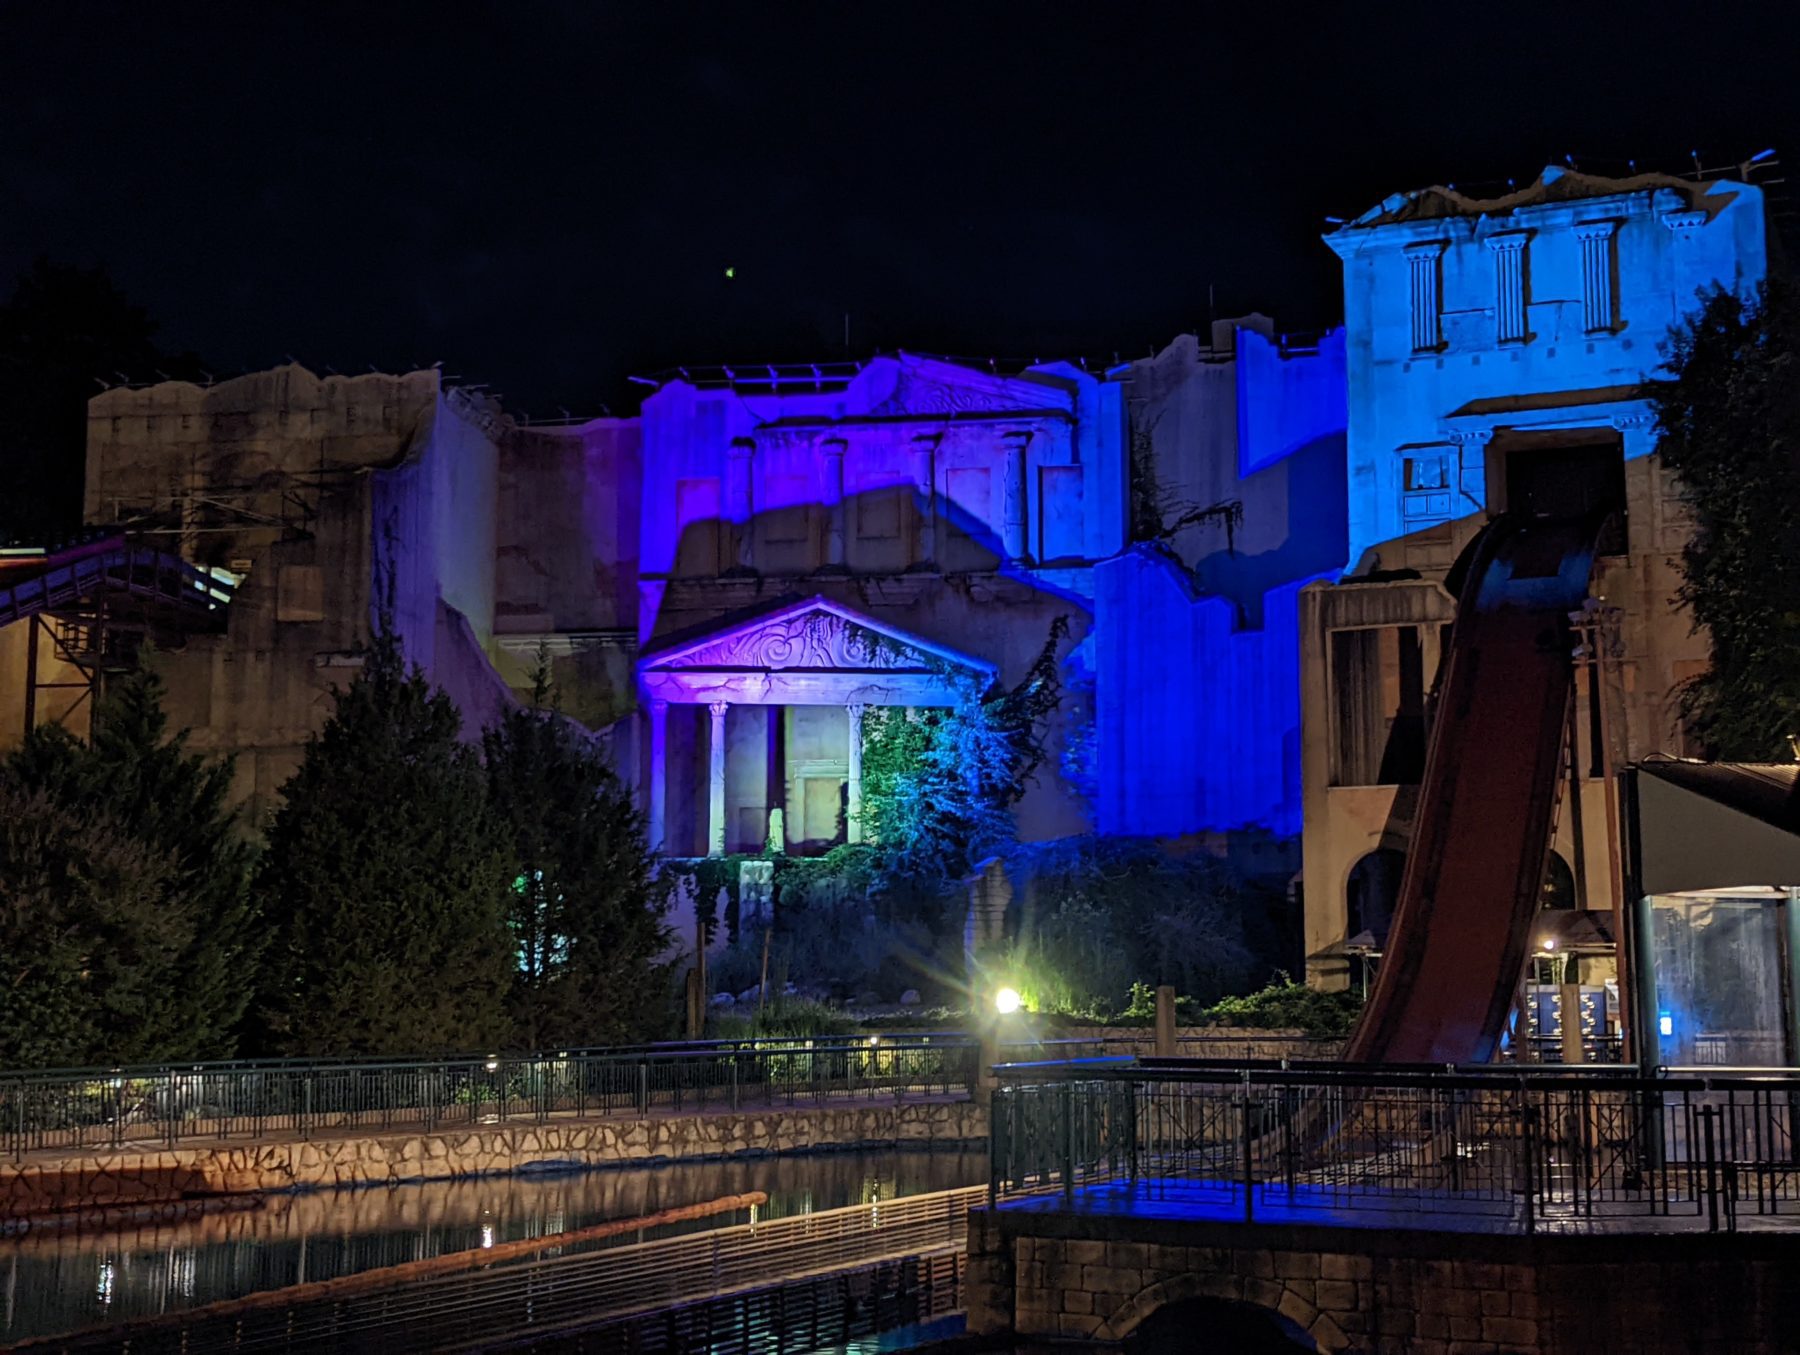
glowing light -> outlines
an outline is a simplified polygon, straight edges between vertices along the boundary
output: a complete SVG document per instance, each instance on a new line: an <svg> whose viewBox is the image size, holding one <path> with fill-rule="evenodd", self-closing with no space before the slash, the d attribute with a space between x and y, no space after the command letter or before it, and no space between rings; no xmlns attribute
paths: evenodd
<svg viewBox="0 0 1800 1355"><path fill-rule="evenodd" d="M1670 1013L1664 1012L1659 1014L1658 1027L1660 1035L1664 1037L1673 1037L1673 1019Z"/></svg>
<svg viewBox="0 0 1800 1355"><path fill-rule="evenodd" d="M495 1243L494 1228L490 1225L483 1224L481 1228L481 1248L486 1249L492 1248Z"/></svg>
<svg viewBox="0 0 1800 1355"><path fill-rule="evenodd" d="M1545 937L1541 943L1541 948L1546 954L1554 951L1556 943L1554 937Z"/></svg>
<svg viewBox="0 0 1800 1355"><path fill-rule="evenodd" d="M497 1057L490 1056L485 1063L485 1067L488 1072L492 1072L497 1071L499 1064Z"/></svg>
<svg viewBox="0 0 1800 1355"><path fill-rule="evenodd" d="M998 1013L1002 1015L1009 1015L1017 1012L1022 1004L1021 996L1017 991L1009 987L1003 987L995 994L995 1006Z"/></svg>
<svg viewBox="0 0 1800 1355"><path fill-rule="evenodd" d="M725 270L725 275L727 279L735 279L735 266L728 266Z"/></svg>

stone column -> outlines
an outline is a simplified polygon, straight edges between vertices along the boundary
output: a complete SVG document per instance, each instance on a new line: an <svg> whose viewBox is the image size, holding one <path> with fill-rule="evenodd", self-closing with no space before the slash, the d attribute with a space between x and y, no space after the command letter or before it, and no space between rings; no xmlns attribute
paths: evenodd
<svg viewBox="0 0 1800 1355"><path fill-rule="evenodd" d="M1003 550L1007 561L1023 561L1026 557L1027 495L1026 491L1027 447L1032 435L1028 432L1011 432L1003 435L1005 449L1001 491Z"/></svg>
<svg viewBox="0 0 1800 1355"><path fill-rule="evenodd" d="M844 462L847 445L843 439L828 439L820 445L824 458L824 498L828 511L826 539L826 568L841 569L845 566Z"/></svg>
<svg viewBox="0 0 1800 1355"><path fill-rule="evenodd" d="M845 705L848 718L847 772L847 842L854 844L862 842L862 770L864 705L860 702Z"/></svg>
<svg viewBox="0 0 1800 1355"><path fill-rule="evenodd" d="M725 701L714 701L707 706L711 714L709 800L709 856L722 856L725 851L725 788L726 716L731 704Z"/></svg>
<svg viewBox="0 0 1800 1355"><path fill-rule="evenodd" d="M667 777L666 770L668 701L658 698L650 701L650 777L649 842L653 851L663 852L666 827L666 797Z"/></svg>
<svg viewBox="0 0 1800 1355"><path fill-rule="evenodd" d="M754 507L752 482L754 443L745 437L734 440L728 450L727 502L725 516L736 538L734 564L744 569L753 569L753 521Z"/></svg>
<svg viewBox="0 0 1800 1355"><path fill-rule="evenodd" d="M936 547L935 531L936 515L935 452L942 436L933 434L915 437L912 442L912 475L921 499L917 554L917 563L924 565L936 565Z"/></svg>

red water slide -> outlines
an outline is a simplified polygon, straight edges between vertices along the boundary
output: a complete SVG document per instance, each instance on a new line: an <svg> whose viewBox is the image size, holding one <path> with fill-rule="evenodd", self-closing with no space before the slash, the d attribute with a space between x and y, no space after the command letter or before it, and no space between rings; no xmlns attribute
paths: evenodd
<svg viewBox="0 0 1800 1355"><path fill-rule="evenodd" d="M1444 663L1406 869L1376 983L1344 1057L1359 1062L1441 1064L1491 1060L1526 957L1549 847L1572 674L1572 644L1568 614L1586 599L1600 521L1502 516L1483 531L1460 566L1459 605Z"/></svg>

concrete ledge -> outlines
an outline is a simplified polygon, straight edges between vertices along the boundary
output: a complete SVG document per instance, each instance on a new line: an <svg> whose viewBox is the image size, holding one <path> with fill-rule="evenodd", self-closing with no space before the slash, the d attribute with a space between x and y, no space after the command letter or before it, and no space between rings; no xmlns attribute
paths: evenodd
<svg viewBox="0 0 1800 1355"><path fill-rule="evenodd" d="M0 1219L209 1196L380 1185L515 1172L536 1165L602 1166L702 1160L801 1152L985 1142L988 1131L987 1109L964 1097L896 1102L891 1098L798 1107L764 1107L705 1114L571 1119L461 1127L429 1133L354 1134L189 1144L168 1150L144 1145L94 1152L30 1155L21 1163L0 1164Z"/></svg>

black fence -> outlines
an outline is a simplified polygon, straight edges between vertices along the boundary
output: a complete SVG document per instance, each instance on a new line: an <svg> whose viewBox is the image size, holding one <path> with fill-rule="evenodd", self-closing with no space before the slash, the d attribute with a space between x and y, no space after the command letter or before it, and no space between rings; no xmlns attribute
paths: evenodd
<svg viewBox="0 0 1800 1355"><path fill-rule="evenodd" d="M410 1061L263 1062L0 1074L0 1153L21 1159L29 1151L291 1135L303 1137L339 1130L481 1126L508 1122L813 1103L890 1094L899 1097L968 1092L979 1069L979 1046L961 1036L856 1037L707 1043L702 1045Z"/></svg>
<svg viewBox="0 0 1800 1355"><path fill-rule="evenodd" d="M1372 1222L1370 1211L1391 1215L1396 1223L1506 1231L1630 1231L1671 1228L1733 1230L1748 1220L1800 1222L1799 1078L1788 1075L1638 1077L1635 1070L1394 1070L1331 1065L1253 1067L1104 1059L1003 1067L993 1109L991 1195L997 1198L1058 1187L1069 1197L1084 1191L1083 1208L1151 1209L1176 1205L1248 1220Z"/></svg>

